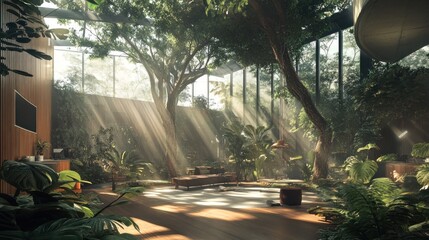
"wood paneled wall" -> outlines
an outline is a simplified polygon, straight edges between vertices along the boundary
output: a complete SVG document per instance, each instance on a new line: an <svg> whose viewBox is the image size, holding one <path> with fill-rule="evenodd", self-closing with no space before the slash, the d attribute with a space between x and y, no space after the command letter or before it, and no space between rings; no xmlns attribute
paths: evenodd
<svg viewBox="0 0 429 240"><path fill-rule="evenodd" d="M0 142L0 159L1 163L6 160L18 159L23 156L34 155L35 149L35 143L38 138L45 141L51 142L51 105L53 74L53 61L49 61L37 59L26 53L7 52L5 51L0 54L7 59L3 61L9 68L22 70L31 73L34 77L26 77L12 73L7 76L1 77L0 86L0 112L1 116L0 131L1 135ZM37 134L15 127L14 113L15 105L14 94L15 90L32 103L37 106ZM49 38L34 39L29 43L24 45L25 47L39 50L53 56L53 47ZM2 28L8 22L12 20L13 16L6 11L6 6L1 2L1 20ZM0 187L0 192L9 192L13 191L12 187L2 181ZM44 158L51 158L49 154Z"/></svg>

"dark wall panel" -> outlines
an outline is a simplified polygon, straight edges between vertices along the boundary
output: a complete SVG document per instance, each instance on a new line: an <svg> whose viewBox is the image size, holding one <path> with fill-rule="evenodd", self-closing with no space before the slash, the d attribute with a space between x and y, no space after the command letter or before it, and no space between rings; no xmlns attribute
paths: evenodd
<svg viewBox="0 0 429 240"><path fill-rule="evenodd" d="M37 59L25 53L2 52L1 55L6 58L5 63L9 68L22 70L31 73L34 77L26 77L12 73L7 76L1 77L0 86L1 95L0 98L0 112L1 116L0 129L1 136L0 141L0 162L7 160L15 160L23 156L34 155L35 150L34 146L37 138L50 142L51 128L51 102L53 74L53 62ZM15 127L14 111L15 107L14 94L15 90L35 105L37 106L37 134ZM39 50L53 56L53 47L50 43L50 39L44 38L41 38L30 41L25 47ZM3 27L6 22L12 21L13 16L7 13L5 5L1 2L1 23ZM2 181L0 187L0 192L9 192L13 191L12 187ZM44 158L51 158L49 154Z"/></svg>

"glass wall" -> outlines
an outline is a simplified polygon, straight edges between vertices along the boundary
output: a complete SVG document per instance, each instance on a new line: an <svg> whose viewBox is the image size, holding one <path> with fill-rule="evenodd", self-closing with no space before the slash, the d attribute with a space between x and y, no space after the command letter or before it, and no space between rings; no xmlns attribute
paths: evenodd
<svg viewBox="0 0 429 240"><path fill-rule="evenodd" d="M135 64L130 62L126 57L122 56L114 56L115 82L115 97L123 98L136 99L146 101L152 101L152 96L150 90L150 85L147 73L142 64Z"/></svg>
<svg viewBox="0 0 429 240"><path fill-rule="evenodd" d="M178 106L191 107L192 105L193 87L194 87L192 83L191 85L189 85L180 93L178 101Z"/></svg>
<svg viewBox="0 0 429 240"><path fill-rule="evenodd" d="M206 108L207 107L208 107L208 83L208 79L207 75L204 75L196 80L193 85L194 85L194 87L193 104L195 107L195 104L203 104L203 101Z"/></svg>
<svg viewBox="0 0 429 240"><path fill-rule="evenodd" d="M353 31L353 27L343 31L343 77L345 86L349 84L353 81L360 79L360 50L356 43Z"/></svg>
<svg viewBox="0 0 429 240"><path fill-rule="evenodd" d="M233 73L233 90L232 103L232 107L233 113L237 116L241 118L243 118L243 82L244 70L240 70Z"/></svg>
<svg viewBox="0 0 429 240"><path fill-rule="evenodd" d="M256 86L257 80L257 68L253 66L250 66L245 68L246 73L245 100L244 123L246 124L257 125L256 121L257 121L256 109L257 107L257 90Z"/></svg>
<svg viewBox="0 0 429 240"><path fill-rule="evenodd" d="M229 85L227 85L227 81L229 81L228 76L228 75L222 78L223 77L218 77L209 75L209 105L210 109L219 110L221 110L225 108L225 101L228 96L229 92Z"/></svg>
<svg viewBox="0 0 429 240"><path fill-rule="evenodd" d="M271 111L271 78L272 76L271 71L271 67L267 67L267 68L260 69L259 79L260 89L260 100L258 112L258 124L266 127L270 125L271 121L271 117L273 113Z"/></svg>
<svg viewBox="0 0 429 240"><path fill-rule="evenodd" d="M183 106L195 106L195 100L209 108L219 110L231 108L236 116L240 117L245 124L262 125L271 125L275 114L279 115L280 103L279 99L272 100L271 82L273 78L274 89L278 89L281 84L280 75L277 70L271 75L271 67L257 70L256 66L249 66L243 69L233 72L222 77L216 76L202 76L193 84L188 86L180 95L178 105ZM70 84L77 90L92 94L148 101L152 101L150 89L150 84L147 73L142 65L132 63L123 55L110 56L103 59L90 59L88 54L83 54L76 50L56 49L54 75L55 81ZM335 101L338 94L339 34L335 33L320 40L320 83L321 99L330 99ZM343 30L343 78L344 86L359 78L359 49L356 45L352 30ZM298 75L313 96L316 91L316 43L313 41L303 47L298 63ZM429 52L426 48L414 54L420 56ZM424 57L420 64L426 63ZM288 104L294 104L291 100Z"/></svg>
<svg viewBox="0 0 429 240"><path fill-rule="evenodd" d="M84 87L83 91L86 93L113 97L113 58L109 56L102 59L93 59L89 57L89 54L85 54L84 59Z"/></svg>
<svg viewBox="0 0 429 240"><path fill-rule="evenodd" d="M320 41L320 88L322 95L325 95L325 97L331 97L330 94L337 91L338 87L338 33L336 33L323 38Z"/></svg>
<svg viewBox="0 0 429 240"><path fill-rule="evenodd" d="M54 52L54 78L55 82L62 84L66 84L70 86L77 91L82 91L82 53L78 52L58 50Z"/></svg>

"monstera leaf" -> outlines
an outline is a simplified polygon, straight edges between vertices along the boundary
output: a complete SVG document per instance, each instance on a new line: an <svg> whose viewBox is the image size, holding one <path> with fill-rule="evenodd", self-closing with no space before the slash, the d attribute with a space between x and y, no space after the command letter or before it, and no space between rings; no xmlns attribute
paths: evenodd
<svg viewBox="0 0 429 240"><path fill-rule="evenodd" d="M25 191L29 192L36 191L42 192L47 189L52 185L58 183L58 174L51 168L45 165L34 163L28 162L12 161L9 160L4 162L0 170L0 177L5 181L21 191Z"/></svg>

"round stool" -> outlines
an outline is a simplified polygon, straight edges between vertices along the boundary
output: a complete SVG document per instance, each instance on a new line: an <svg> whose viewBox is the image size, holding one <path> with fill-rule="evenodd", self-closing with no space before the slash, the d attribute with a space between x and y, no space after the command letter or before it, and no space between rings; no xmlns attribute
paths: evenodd
<svg viewBox="0 0 429 240"><path fill-rule="evenodd" d="M290 187L286 188L281 188L280 191L280 203L283 205L301 205L302 199L302 190L301 188L293 187Z"/></svg>

